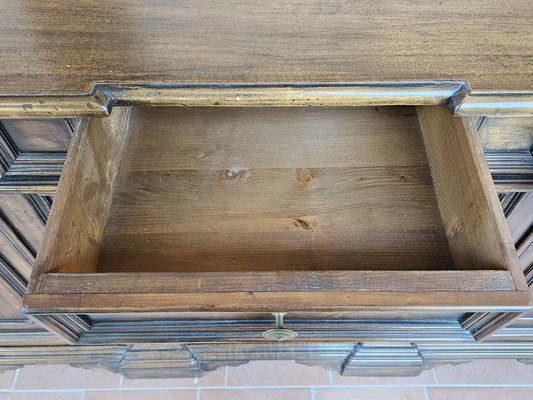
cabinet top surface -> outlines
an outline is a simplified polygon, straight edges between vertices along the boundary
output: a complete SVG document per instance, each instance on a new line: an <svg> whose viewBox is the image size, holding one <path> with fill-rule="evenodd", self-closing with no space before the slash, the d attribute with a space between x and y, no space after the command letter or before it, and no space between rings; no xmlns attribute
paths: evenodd
<svg viewBox="0 0 533 400"><path fill-rule="evenodd" d="M485 1L444 0L440 1L404 0L381 2L358 0L344 2L303 0L290 2L274 0L266 2L257 0L237 1L110 0L105 2L88 0L76 2L63 0L39 1L0 0L2 23L0 30L0 95L39 94L77 94L90 92L96 82L131 83L208 83L343 82L416 82L441 80L466 81L472 92L533 92L533 2L526 0Z"/></svg>

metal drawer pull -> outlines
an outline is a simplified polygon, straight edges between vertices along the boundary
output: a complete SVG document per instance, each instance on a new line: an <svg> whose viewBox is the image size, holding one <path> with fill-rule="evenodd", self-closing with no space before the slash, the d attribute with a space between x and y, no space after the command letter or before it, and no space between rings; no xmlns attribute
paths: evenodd
<svg viewBox="0 0 533 400"><path fill-rule="evenodd" d="M282 341L289 340L295 338L298 334L291 330L284 328L284 324L283 319L286 313L275 312L277 313L272 313L276 320L276 328L268 330L262 333L262 336L267 339L278 341Z"/></svg>

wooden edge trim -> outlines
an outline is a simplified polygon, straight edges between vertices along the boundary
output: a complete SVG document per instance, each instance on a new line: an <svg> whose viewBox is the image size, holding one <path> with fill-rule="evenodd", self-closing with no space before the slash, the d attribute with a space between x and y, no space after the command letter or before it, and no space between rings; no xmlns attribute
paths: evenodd
<svg viewBox="0 0 533 400"><path fill-rule="evenodd" d="M429 83L419 82L411 83L383 83L367 84L351 83L335 85L319 84L255 85L246 84L228 85L212 85L174 86L114 85L98 87L113 103L135 105L206 106L348 106L393 105L418 105L422 104L435 105L447 104L448 99L463 88L463 84L459 82L433 82Z"/></svg>
<svg viewBox="0 0 533 400"><path fill-rule="evenodd" d="M212 272L190 273L47 273L42 277L38 294L66 293L80 294L99 293L185 293L240 292L302 292L315 291L330 292L335 291L360 292L373 292L388 291L392 288L399 292L436 291L516 291L512 276L509 271L499 270L451 271L288 271L264 272Z"/></svg>
<svg viewBox="0 0 533 400"><path fill-rule="evenodd" d="M465 92L452 98L450 103L450 107L454 114L458 116L529 116L533 115L533 93L503 93L499 94L495 93L469 93Z"/></svg>
<svg viewBox="0 0 533 400"><path fill-rule="evenodd" d="M346 311L375 311L384 310L441 311L449 308L456 312L497 311L525 312L531 309L529 291L458 292L445 291L440 292L330 292L326 296L321 292L247 292L205 293L131 293L73 294L26 294L23 300L22 311L27 314L84 313L158 312L205 311L230 312L245 312Z"/></svg>
<svg viewBox="0 0 533 400"><path fill-rule="evenodd" d="M525 193L533 191L533 183L525 183L519 182L515 183L513 182L505 183L499 182L495 182L495 187L498 193L502 194L512 192Z"/></svg>
<svg viewBox="0 0 533 400"><path fill-rule="evenodd" d="M98 97L93 94L83 94L81 95L53 96L49 95L29 96L0 96L0 118L47 118L70 117L103 117L108 116L110 111L107 102L103 102Z"/></svg>
<svg viewBox="0 0 533 400"><path fill-rule="evenodd" d="M465 83L460 81L425 82L351 83L334 84L320 83L255 84L243 83L228 84L206 83L189 85L156 83L146 84L95 83L90 93L77 95L0 96L0 118L40 118L65 116L80 117L103 117L110 114L112 106L119 105L211 106L358 106L381 105L438 105L447 104L452 97L466 88Z"/></svg>
<svg viewBox="0 0 533 400"><path fill-rule="evenodd" d="M125 83L101 82L95 83L89 93L60 95L0 95L0 118L95 117L103 117L108 116L113 105L217 106L369 106L402 105L439 105L448 104L453 112L460 116L482 115L493 116L520 116L533 115L533 93L510 92L494 93L472 93L465 81L422 81L417 82L382 82L360 83L355 82L333 83L286 83L272 84L234 83L230 84L212 83L185 84L175 83Z"/></svg>

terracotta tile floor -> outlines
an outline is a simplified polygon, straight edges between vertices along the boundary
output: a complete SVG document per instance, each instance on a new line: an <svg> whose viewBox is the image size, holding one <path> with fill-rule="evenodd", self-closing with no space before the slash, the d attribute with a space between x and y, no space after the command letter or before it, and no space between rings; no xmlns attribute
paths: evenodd
<svg viewBox="0 0 533 400"><path fill-rule="evenodd" d="M426 371L416 377L343 377L319 367L309 367L286 361L258 361L236 367L221 368L198 379L153 379L131 380L101 369L86 370L62 365L38 366L29 366L16 371L0 372L0 400L173 400L330 400L449 400L503 399L510 400L533 399L533 365L528 365L512 360L480 360L457 366L442 366L430 371Z"/></svg>

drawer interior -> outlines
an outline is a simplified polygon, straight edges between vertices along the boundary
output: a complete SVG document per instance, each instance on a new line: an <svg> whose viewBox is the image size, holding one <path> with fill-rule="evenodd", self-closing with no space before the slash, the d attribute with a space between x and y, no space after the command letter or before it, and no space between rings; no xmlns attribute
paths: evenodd
<svg viewBox="0 0 533 400"><path fill-rule="evenodd" d="M102 272L154 272L309 270L430 270L455 268L438 207L416 112L412 107L378 108L143 108L136 110L124 138L124 148L97 259L96 270ZM476 265L464 265L457 268L480 268Z"/></svg>
<svg viewBox="0 0 533 400"><path fill-rule="evenodd" d="M273 303L282 309L323 310L326 302L332 310L357 308L362 305L426 306L432 302L439 305L492 304L525 305L528 301L527 289L478 138L469 129L470 120L454 117L445 106L325 107L131 107L116 107L109 118L92 118L81 124L73 140L25 301L26 310L106 312L124 308L130 311L249 309L270 311ZM295 292L315 293L318 297L294 298ZM68 293L80 295L74 307ZM226 301L220 293L233 293L236 297ZM255 294L275 292L275 298ZM159 297L134 297L141 293ZM126 307L126 293L133 301ZM117 299L111 293L125 294ZM322 290L331 294L320 297Z"/></svg>

